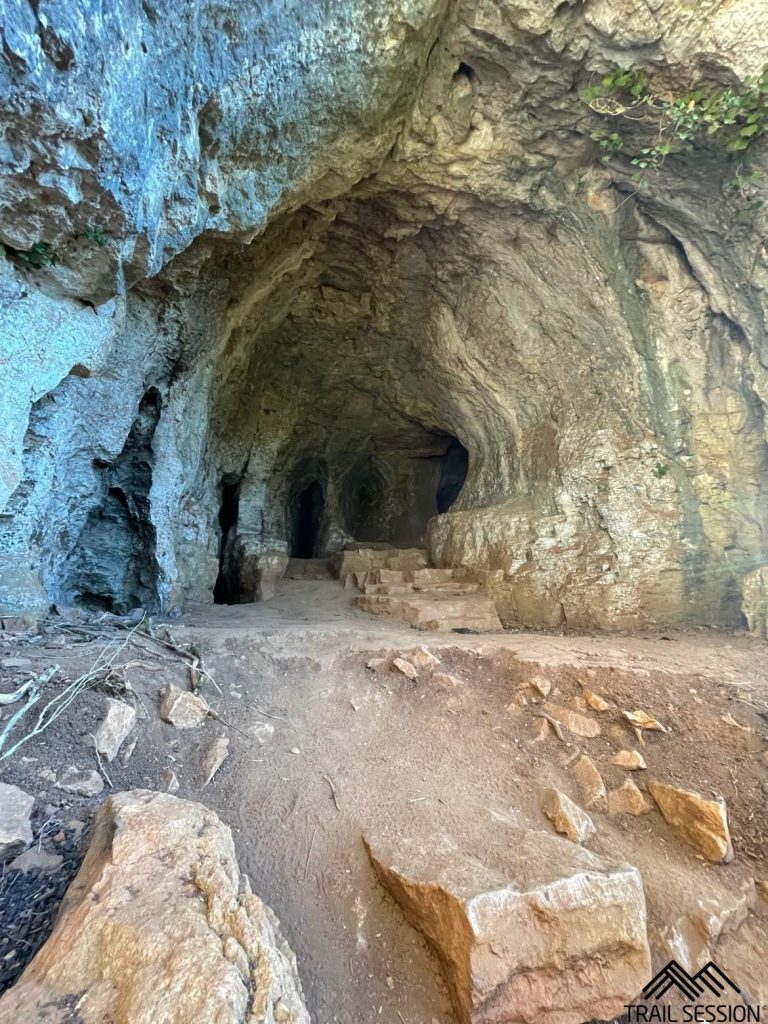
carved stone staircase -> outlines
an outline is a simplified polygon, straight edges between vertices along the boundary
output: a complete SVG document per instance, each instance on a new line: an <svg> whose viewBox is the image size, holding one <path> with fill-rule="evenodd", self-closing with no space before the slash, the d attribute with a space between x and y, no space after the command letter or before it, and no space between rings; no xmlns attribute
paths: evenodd
<svg viewBox="0 0 768 1024"><path fill-rule="evenodd" d="M340 554L337 566L340 578L346 587L360 591L353 603L367 613L399 619L416 628L427 630L489 632L503 629L490 596L479 593L479 584L458 581L453 578L453 570L427 567L426 552L416 549L360 549Z"/></svg>

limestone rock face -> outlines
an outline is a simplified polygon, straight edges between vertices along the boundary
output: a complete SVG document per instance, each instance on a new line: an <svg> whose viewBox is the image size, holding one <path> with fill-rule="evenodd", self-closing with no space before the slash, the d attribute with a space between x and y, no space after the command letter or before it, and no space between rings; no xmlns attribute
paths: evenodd
<svg viewBox="0 0 768 1024"><path fill-rule="evenodd" d="M768 639L768 567L763 566L744 577L742 588L743 598L742 609L750 630L763 639Z"/></svg>
<svg viewBox="0 0 768 1024"><path fill-rule="evenodd" d="M725 802L721 799L708 799L695 792L658 782L650 782L648 789L668 824L709 861L716 862L729 862L733 857Z"/></svg>
<svg viewBox="0 0 768 1024"><path fill-rule="evenodd" d="M479 591L504 624L626 629L643 624L717 624L765 629L763 565L768 483L765 437L768 203L761 205L768 146L762 135L750 146L750 182L713 138L703 137L637 177L632 159L653 141L654 126L601 116L584 98L586 89L620 67L644 70L659 95L682 96L701 85L742 93L762 68L768 11L760 0L699 4L581 3L408 0L245 2L180 14L172 0L152 0L135 11L117 0L103 18L92 0L71 4L12 4L1 28L0 110L6 130L0 227L0 349L4 444L0 446L0 616L41 615L51 602L111 611L171 610L190 600L210 601L224 577L238 601L268 597L284 556L342 555L343 577L371 566L358 552L375 551L380 568L411 572L430 566ZM419 625L450 620L415 597L397 610ZM619 129L623 146L607 155L594 139ZM390 565L394 548L416 553Z"/></svg>
<svg viewBox="0 0 768 1024"><path fill-rule="evenodd" d="M461 1024L491 1024L496 1021L571 1024L593 1018L609 1019L641 989L651 973L641 878L635 868L610 863L570 843L545 833L520 830L510 837L508 861L464 855L446 835L432 835L424 840L369 840L367 846L379 879L399 903L409 921L422 932L438 957Z"/></svg>
<svg viewBox="0 0 768 1024"><path fill-rule="evenodd" d="M278 551L257 551L252 555L242 540L233 558L237 569L240 596L243 601L267 600L274 596L277 585L284 575L288 562L288 554Z"/></svg>
<svg viewBox="0 0 768 1024"><path fill-rule="evenodd" d="M176 1024L309 1024L293 955L282 939L275 917L240 877L230 832L209 809L168 795L138 790L110 797L99 812L93 838L81 870L65 895L54 932L14 987L0 1001L0 1021L69 1020L69 1009L76 998L78 1019L85 1024L154 1024L159 1020L172 1020Z"/></svg>

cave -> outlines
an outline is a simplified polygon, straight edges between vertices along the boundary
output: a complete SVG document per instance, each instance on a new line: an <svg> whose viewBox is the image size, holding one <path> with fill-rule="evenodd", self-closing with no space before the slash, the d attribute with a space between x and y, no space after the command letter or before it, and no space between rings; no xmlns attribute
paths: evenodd
<svg viewBox="0 0 768 1024"><path fill-rule="evenodd" d="M719 1020L767 1006L768 890L765 723L768 709L768 5L766 0L309 0L180 3L176 0L5 0L0 25L0 909L0 1019L44 1021L56 1010L89 1024L109 1021L442 1023L618 1021L660 999L669 957L687 997L722 980Z"/></svg>
<svg viewBox="0 0 768 1024"><path fill-rule="evenodd" d="M321 485L317 481L313 481L295 496L291 504L290 517L291 521L290 542L290 556L299 559L310 559L316 556L319 548L325 501Z"/></svg>
<svg viewBox="0 0 768 1024"><path fill-rule="evenodd" d="M139 608L152 612L160 608L156 551L156 528L152 521L151 494L154 462L153 439L162 409L162 398L157 388L151 387L142 396L122 451L112 463L95 463L94 470L100 478L103 496L97 506L90 511L66 566L65 594L72 603L93 610L123 613Z"/></svg>
<svg viewBox="0 0 768 1024"><path fill-rule="evenodd" d="M760 148L761 127L696 136L697 159L685 148L636 172L655 142L648 124L615 114L614 45L649 74L632 83L639 89L663 88L649 73L678 65L655 36L636 26L619 42L605 3L520 13L516 7L485 24L428 4L396 46L386 45L370 66L365 45L353 48L357 79L328 75L284 105L260 85L243 95L238 70L215 62L217 80L200 89L186 58L177 61L189 117L169 114L140 154L131 133L105 137L102 167L132 168L123 196L98 171L88 189L56 177L58 149L39 164L54 169L38 180L36 160L17 159L10 172L18 202L3 220L3 279L13 339L35 339L27 360L15 341L6 391L9 440L0 457L0 548L9 560L7 608L73 603L109 610L252 601L267 558L333 558L355 543L420 549L433 567L457 570L491 595L504 625L623 629L648 624L751 624L761 619L766 521L763 291L768 285L762 242L746 216L763 217L755 176L732 175L715 142ZM125 49L125 64L148 97L166 94L146 53L158 52L159 21L140 15L142 37ZM718 71L692 48L691 82L711 75L713 90L756 76L733 21L727 61ZM71 119L46 106L51 87L41 64L40 107L27 104L20 79L8 115L67 138ZM262 28L252 4L213 34L237 30L246 67ZM412 24L384 4L362 35ZM334 5L328 16L344 39L350 12ZM284 29L265 13L265 30L279 53ZM93 124L105 122L97 94L88 92ZM56 73L77 79L87 65L75 60ZM149 194L145 213L125 197ZM57 323L49 344L40 324ZM728 260L715 255L727 235Z"/></svg>
<svg viewBox="0 0 768 1024"><path fill-rule="evenodd" d="M240 593L237 557L233 542L236 536L236 528L239 514L240 480L236 478L222 478L220 490L219 525L220 533L218 557L219 563L219 570L213 593L214 602L218 604L232 604L238 602Z"/></svg>
<svg viewBox="0 0 768 1024"><path fill-rule="evenodd" d="M440 514L448 512L453 506L460 494L467 477L469 462L469 453L462 443L456 438L451 438L445 454L441 459L440 474L436 496L436 512Z"/></svg>
<svg viewBox="0 0 768 1024"><path fill-rule="evenodd" d="M369 456L356 462L344 475L342 482L342 506L347 526L354 539L361 541L379 541L383 540L379 514L387 492L388 482L376 458Z"/></svg>

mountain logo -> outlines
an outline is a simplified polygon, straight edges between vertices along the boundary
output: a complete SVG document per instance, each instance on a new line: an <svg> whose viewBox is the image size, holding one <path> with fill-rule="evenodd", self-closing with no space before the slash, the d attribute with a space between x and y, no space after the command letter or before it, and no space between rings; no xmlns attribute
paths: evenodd
<svg viewBox="0 0 768 1024"><path fill-rule="evenodd" d="M647 983L637 1003L625 1004L626 1015L620 1019L628 1024L745 1024L750 1021L759 1024L767 1019L768 1006L755 1005L749 993L744 993L718 965L711 960L695 974L691 974L673 959ZM661 1002L667 994L683 998Z"/></svg>
<svg viewBox="0 0 768 1024"><path fill-rule="evenodd" d="M643 999L659 1000L671 989L676 988L682 996L691 1001L697 1000L707 992L719 997L729 989L740 996L741 991L727 975L711 960L702 969L692 976L673 959L652 978L643 991Z"/></svg>

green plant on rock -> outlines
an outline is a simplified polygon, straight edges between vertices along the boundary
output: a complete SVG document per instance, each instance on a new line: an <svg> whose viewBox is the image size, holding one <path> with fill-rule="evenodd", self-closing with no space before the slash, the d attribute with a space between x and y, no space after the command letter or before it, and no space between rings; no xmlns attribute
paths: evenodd
<svg viewBox="0 0 768 1024"><path fill-rule="evenodd" d="M670 467L668 464L657 462L655 466L653 471L654 475L657 479L662 479L668 475L670 471Z"/></svg>
<svg viewBox="0 0 768 1024"><path fill-rule="evenodd" d="M107 235L102 231L92 226L91 226L86 229L85 236L88 240L93 242L100 247L103 247L107 245L109 240Z"/></svg>
<svg viewBox="0 0 768 1024"><path fill-rule="evenodd" d="M56 249L48 243L41 241L37 241L27 250L17 250L6 246L6 250L13 256L24 263L37 268L56 265L59 261L59 255Z"/></svg>
<svg viewBox="0 0 768 1024"><path fill-rule="evenodd" d="M764 205L764 201L761 197L760 189L763 184L763 176L760 172L747 170L741 162L733 176L726 184L725 189L726 195L736 208L735 218L739 223L752 224Z"/></svg>
<svg viewBox="0 0 768 1024"><path fill-rule="evenodd" d="M745 80L742 92L731 88L698 88L679 96L654 91L644 70L638 69L619 70L604 77L600 85L590 86L582 95L593 111L605 117L620 118L650 131L651 137L630 161L642 171L659 167L669 155L691 150L695 142L703 142L708 139L729 154L745 154L756 140L768 131L768 64L759 77ZM606 159L627 148L626 141L619 131L606 134L598 132L593 136L600 144Z"/></svg>

